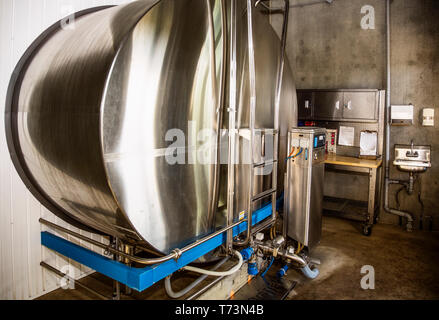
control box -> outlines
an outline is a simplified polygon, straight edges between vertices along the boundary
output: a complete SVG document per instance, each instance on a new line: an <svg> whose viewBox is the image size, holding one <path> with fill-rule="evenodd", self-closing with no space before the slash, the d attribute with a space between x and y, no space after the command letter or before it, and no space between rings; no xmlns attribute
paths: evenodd
<svg viewBox="0 0 439 320"><path fill-rule="evenodd" d="M310 250L320 242L321 232L324 168L326 141L326 129L313 127L291 128L288 135L288 147L287 170L285 180L285 198L284 209L287 228L287 235L291 238L307 246Z"/></svg>
<svg viewBox="0 0 439 320"><path fill-rule="evenodd" d="M326 134L326 152L336 154L337 136L337 130L335 129L327 129Z"/></svg>

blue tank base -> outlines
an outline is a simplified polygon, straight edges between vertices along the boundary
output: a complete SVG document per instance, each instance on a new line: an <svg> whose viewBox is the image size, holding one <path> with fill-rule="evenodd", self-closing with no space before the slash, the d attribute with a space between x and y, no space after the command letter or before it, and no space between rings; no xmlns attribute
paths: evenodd
<svg viewBox="0 0 439 320"><path fill-rule="evenodd" d="M45 231L41 233L41 244L48 248L57 252L65 256L131 288L139 292L143 291L164 278L196 260L220 246L226 243L226 233L223 233L183 253L178 260L171 260L155 265L147 266L143 268L134 268L113 260L109 258L59 237L49 232ZM256 225L272 215L272 208L271 203L252 213L252 226ZM233 237L247 231L247 222L244 222L233 228ZM283 201L281 197L277 202L277 207L281 206Z"/></svg>

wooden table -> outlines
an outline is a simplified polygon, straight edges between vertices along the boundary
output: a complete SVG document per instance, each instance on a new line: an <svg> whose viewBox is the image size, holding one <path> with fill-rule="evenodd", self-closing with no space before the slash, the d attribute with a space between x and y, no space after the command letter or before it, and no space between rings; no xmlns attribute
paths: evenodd
<svg viewBox="0 0 439 320"><path fill-rule="evenodd" d="M365 174L369 176L368 202L366 219L364 220L363 231L364 235L370 235L372 227L376 219L375 213L377 208L378 208L376 198L380 196L381 190L381 183L379 183L377 189L377 175L378 169L382 167L382 159L373 160L363 159L353 157L343 156L332 154L327 154L325 158L325 166L327 170L350 174Z"/></svg>

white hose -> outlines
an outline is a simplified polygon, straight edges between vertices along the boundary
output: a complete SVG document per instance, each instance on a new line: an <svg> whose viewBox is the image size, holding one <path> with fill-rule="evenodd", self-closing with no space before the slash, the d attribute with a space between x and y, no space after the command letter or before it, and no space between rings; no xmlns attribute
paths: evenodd
<svg viewBox="0 0 439 320"><path fill-rule="evenodd" d="M190 271L198 273L207 275L220 277L221 276L227 276L231 275L236 272L239 271L243 264L243 260L242 256L238 251L234 251L234 255L239 259L238 263L232 268L230 270L224 271L217 271L207 270L195 267L190 266L186 266L182 268L183 270Z"/></svg>
<svg viewBox="0 0 439 320"><path fill-rule="evenodd" d="M166 292L171 298L176 299L180 298L186 294L198 285L208 277L208 275L202 275L189 285L185 288L181 290L178 292L174 292L172 288L171 281L171 276L173 275L171 275L165 278L165 288ZM227 256L218 263L212 268L212 271L215 270L225 263L230 257Z"/></svg>

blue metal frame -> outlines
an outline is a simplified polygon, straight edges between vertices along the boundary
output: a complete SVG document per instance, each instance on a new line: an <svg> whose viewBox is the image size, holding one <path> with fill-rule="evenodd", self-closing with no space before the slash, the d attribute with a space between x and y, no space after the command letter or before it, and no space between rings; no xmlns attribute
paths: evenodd
<svg viewBox="0 0 439 320"><path fill-rule="evenodd" d="M122 283L140 292L146 289L167 276L196 260L209 252L226 243L226 234L225 232L183 253L178 260L170 260L163 263L142 268L137 268L129 267L119 262L113 260L66 240L46 231L41 233L41 244L96 271ZM258 224L271 215L272 211L271 203L252 213L252 226ZM233 228L233 236L239 235L247 230L247 222L244 222ZM277 206L282 205L282 197L277 202Z"/></svg>

